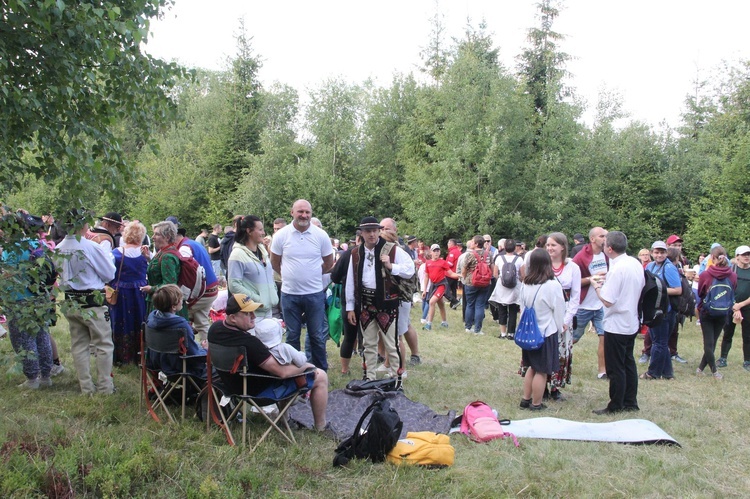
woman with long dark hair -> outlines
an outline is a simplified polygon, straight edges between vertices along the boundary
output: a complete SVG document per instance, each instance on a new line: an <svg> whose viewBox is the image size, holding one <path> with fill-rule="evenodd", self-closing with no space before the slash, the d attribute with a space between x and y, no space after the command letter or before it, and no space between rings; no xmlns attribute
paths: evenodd
<svg viewBox="0 0 750 499"><path fill-rule="evenodd" d="M538 326L545 338L543 346L536 350L522 350L523 363L528 366L523 385L523 397L519 407L534 410L541 410L547 408L542 402L548 376L560 369L559 346L559 334L563 329L566 308L561 285L555 278L549 253L538 247L529 255L527 271L523 279L520 298L522 310L533 306L536 312Z"/></svg>
<svg viewBox="0 0 750 499"><path fill-rule="evenodd" d="M252 215L248 215L241 218L236 225L235 241L227 263L227 281L229 291L233 294L245 294L255 302L262 305L255 312L259 318L267 317L272 315L272 310L278 303L278 295L268 252L263 242L265 235L263 224L259 217Z"/></svg>
<svg viewBox="0 0 750 499"><path fill-rule="evenodd" d="M573 325L580 301L581 275L580 269L568 256L568 244L567 237L562 232L554 232L548 235L546 243L546 250L550 257L553 274L561 286L565 303L565 311L562 331L559 338L559 348L560 368L550 375L550 396L554 401L562 398L559 389L571 383L572 365L572 355L573 339L572 335Z"/></svg>

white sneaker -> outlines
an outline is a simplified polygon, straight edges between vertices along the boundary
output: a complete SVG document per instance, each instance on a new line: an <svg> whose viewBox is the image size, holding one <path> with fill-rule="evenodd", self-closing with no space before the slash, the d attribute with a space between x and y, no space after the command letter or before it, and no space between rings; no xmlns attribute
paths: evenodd
<svg viewBox="0 0 750 499"><path fill-rule="evenodd" d="M480 331L473 333L478 336L484 335L484 332L480 330Z"/></svg>
<svg viewBox="0 0 750 499"><path fill-rule="evenodd" d="M466 328L465 331L467 333L474 333L473 327L471 328Z"/></svg>
<svg viewBox="0 0 750 499"><path fill-rule="evenodd" d="M376 373L379 373L390 372L390 368L386 366L384 365L386 364L380 364L375 370Z"/></svg>
<svg viewBox="0 0 750 499"><path fill-rule="evenodd" d="M427 320L425 319L420 319L420 323L422 324L426 324L427 322Z"/></svg>
<svg viewBox="0 0 750 499"><path fill-rule="evenodd" d="M32 380L28 379L22 383L18 385L17 384L18 388L25 389L38 389L40 385L39 378L37 378Z"/></svg>
<svg viewBox="0 0 750 499"><path fill-rule="evenodd" d="M50 372L50 376L54 377L59 375L63 373L65 369L63 365L54 364L53 365Z"/></svg>

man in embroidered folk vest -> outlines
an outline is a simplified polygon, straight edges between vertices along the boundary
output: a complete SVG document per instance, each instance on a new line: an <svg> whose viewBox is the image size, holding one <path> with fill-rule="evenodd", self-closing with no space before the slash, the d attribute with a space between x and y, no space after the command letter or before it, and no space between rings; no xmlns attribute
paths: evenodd
<svg viewBox="0 0 750 499"><path fill-rule="evenodd" d="M377 351L378 338L382 339L389 362L390 368L389 376L400 378L404 371L396 323L400 301L397 285L391 277L409 278L414 275L414 263L407 253L397 245L388 242L380 236L381 225L375 217L364 217L357 228L361 233L364 243L353 251L348 271L345 291L347 319L350 324L359 326L363 337L364 361L363 369L365 379L372 380L376 379Z"/></svg>

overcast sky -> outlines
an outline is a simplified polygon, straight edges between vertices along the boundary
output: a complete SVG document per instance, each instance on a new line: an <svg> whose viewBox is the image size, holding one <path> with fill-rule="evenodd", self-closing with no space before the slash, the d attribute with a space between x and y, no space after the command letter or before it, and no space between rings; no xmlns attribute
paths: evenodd
<svg viewBox="0 0 750 499"><path fill-rule="evenodd" d="M277 81L296 87L303 98L308 89L317 88L326 78L339 77L357 84L370 77L379 85L388 86L394 72L416 72L421 62L419 52L428 44L432 17L440 10L448 39L462 36L468 17L476 27L483 18L499 50L502 63L515 69L516 57L525 46L527 29L537 25L535 2L527 0L388 0L371 1L345 0L289 1L223 0L176 0L176 5L159 21L152 22L152 37L145 48L152 55L194 67L224 69L226 58L234 54L238 20L243 17L255 51L264 61L259 75L264 85ZM589 123L601 88L620 94L631 117L657 126L663 121L676 127L686 94L693 92L693 80L712 76L723 60L732 62L750 58L750 44L746 26L750 17L750 1L634 0L616 2L604 0L567 0L552 29L566 36L561 48L575 58L566 66L573 76L567 81L588 104L586 119Z"/></svg>

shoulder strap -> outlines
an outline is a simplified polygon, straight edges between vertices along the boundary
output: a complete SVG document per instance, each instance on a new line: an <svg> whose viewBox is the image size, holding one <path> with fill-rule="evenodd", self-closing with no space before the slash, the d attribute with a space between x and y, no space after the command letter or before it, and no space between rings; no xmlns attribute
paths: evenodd
<svg viewBox="0 0 750 499"><path fill-rule="evenodd" d="M537 296L543 285L542 283L537 290L532 301L532 304L530 308L533 308L534 306L535 301Z"/></svg>
<svg viewBox="0 0 750 499"><path fill-rule="evenodd" d="M519 255L514 255L514 260L513 258L512 263L516 264L515 263L515 262L519 257L520 259Z"/></svg>

